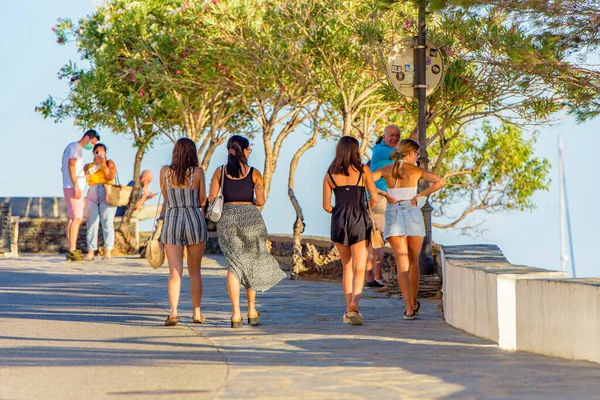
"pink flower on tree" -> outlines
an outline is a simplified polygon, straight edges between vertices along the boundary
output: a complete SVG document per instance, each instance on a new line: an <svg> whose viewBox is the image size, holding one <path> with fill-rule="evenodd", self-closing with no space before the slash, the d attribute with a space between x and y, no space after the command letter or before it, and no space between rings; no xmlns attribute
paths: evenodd
<svg viewBox="0 0 600 400"><path fill-rule="evenodd" d="M141 89L138 94L142 97L145 96L146 93L145 92L143 89Z"/></svg>

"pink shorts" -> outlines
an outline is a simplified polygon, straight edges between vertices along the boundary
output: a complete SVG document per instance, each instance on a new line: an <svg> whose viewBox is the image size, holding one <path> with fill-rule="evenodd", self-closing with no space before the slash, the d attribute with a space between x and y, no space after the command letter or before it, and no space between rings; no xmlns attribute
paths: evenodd
<svg viewBox="0 0 600 400"><path fill-rule="evenodd" d="M85 200L83 192L79 200L74 198L75 192L75 188L63 188L64 197L67 208L67 213L68 219L83 219L84 211Z"/></svg>

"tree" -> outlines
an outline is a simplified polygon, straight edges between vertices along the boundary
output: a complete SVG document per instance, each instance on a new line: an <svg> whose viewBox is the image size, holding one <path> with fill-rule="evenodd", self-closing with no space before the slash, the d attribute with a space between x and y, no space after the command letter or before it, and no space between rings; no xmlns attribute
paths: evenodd
<svg viewBox="0 0 600 400"><path fill-rule="evenodd" d="M287 27L288 20L280 16L281 11L287 4L282 0L267 1L263 0L244 1L233 0L217 4L216 9L225 14L227 18L222 17L219 25L221 49L221 70L224 76L240 95L247 111L261 131L265 156L265 160L263 173L265 194L268 196L282 145L285 139L311 115L307 109L316 102L313 80L314 72L310 66L310 61L303 57L297 39Z"/></svg>
<svg viewBox="0 0 600 400"><path fill-rule="evenodd" d="M152 145L158 136L167 132L169 128L161 124L165 112L157 103L157 99L162 95L124 76L122 66L114 61L118 56L109 41L101 41L102 31L98 29L97 16L93 16L88 19L82 19L77 27L69 19L61 19L53 29L57 36L59 44L63 45L71 41L76 41L83 62L89 64L88 68L78 67L76 63L70 62L60 69L59 78L68 80L69 92L67 98L57 102L51 95L36 108L46 118L54 118L57 123L68 118L74 118L76 124L85 128L105 127L115 133L130 135L136 148L136 153L133 171L134 181L134 189L123 222L127 228L139 194L139 179L141 162L145 153Z"/></svg>
<svg viewBox="0 0 600 400"><path fill-rule="evenodd" d="M457 165L452 162L458 150L465 147L468 140L477 140L465 133L476 124L489 119L513 128L520 134L511 136L516 147L522 147L521 131L552 122L552 116L564 106L564 96L551 89L543 77L526 68L506 67L505 60L523 53L536 54L542 59L557 60L564 55L538 42L530 35L518 28L505 26L505 20L498 16L488 16L472 15L460 10L445 10L430 16L429 38L442 49L447 67L442 87L428 98L428 122L427 142L432 160L432 171L444 175ZM506 173L506 180L490 182L484 179L473 179L469 185L450 184L434 197L434 205L438 198L452 200L438 202L442 213L450 209L446 205L460 198L470 199L455 219L436 226L445 228L458 227L460 222L466 222L465 216L484 209L489 212L511 209L511 204L524 204L516 191L504 190L504 198L497 197L489 198L482 202L473 201L492 186L494 191L520 184L526 184L522 191L530 197L535 190L544 190L547 186L547 174L540 172L528 180L517 182L518 175ZM415 122L417 118L417 103L400 95L387 83L383 90L390 101L395 101ZM490 158L478 159L475 151L467 151L467 155L473 159L471 165L477 165L481 160L485 165L478 166L483 170L495 168ZM535 159L531 153L529 162L547 162ZM441 216L439 209L434 215Z"/></svg>
<svg viewBox="0 0 600 400"><path fill-rule="evenodd" d="M463 134L446 149L445 162L440 163L437 173L446 178L446 186L432 200L434 207L434 216L445 219L447 223L434 223L433 226L439 228L456 228L463 222L462 232L477 228L477 225L464 224L470 214L477 211L490 212L512 210L528 210L536 207L531 198L535 191L548 190L550 181L549 177L550 165L548 159L540 159L534 155L536 135L529 139L524 139L522 131L512 124L503 123L499 126L494 126L486 120L482 125L479 134L468 135ZM457 215L453 215L458 205L463 209ZM460 205L466 201L466 206Z"/></svg>
<svg viewBox="0 0 600 400"><path fill-rule="evenodd" d="M549 87L565 96L564 105L568 112L580 122L596 117L600 114L600 66L591 64L587 60L590 54L600 55L600 4L596 1L552 0L545 1L535 0L514 1L510 0L443 0L436 1L435 7L450 10L465 10L474 15L488 15L492 18L500 18L506 28L512 30L517 29L523 31L543 48L552 49L561 56L554 59L541 56L535 52L520 50L498 64L505 68L518 68L543 78Z"/></svg>

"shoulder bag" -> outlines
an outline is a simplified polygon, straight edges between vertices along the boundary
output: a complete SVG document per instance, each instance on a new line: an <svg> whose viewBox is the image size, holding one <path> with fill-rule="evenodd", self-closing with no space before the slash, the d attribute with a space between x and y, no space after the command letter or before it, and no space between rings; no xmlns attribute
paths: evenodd
<svg viewBox="0 0 600 400"><path fill-rule="evenodd" d="M221 177L219 191L218 195L211 201L208 207L207 214L208 219L216 223L220 220L222 215L224 204L223 188L224 184L225 166L221 166Z"/></svg>
<svg viewBox="0 0 600 400"><path fill-rule="evenodd" d="M162 230L162 226L163 220L159 220L157 224L157 219L158 211L160 207L160 202L162 194L162 189L159 196L159 201L157 207L155 215L153 232L151 238L147 243L145 252L146 258L151 267L155 269L159 268L164 264L165 258L165 253L164 246L159 240Z"/></svg>
<svg viewBox="0 0 600 400"><path fill-rule="evenodd" d="M105 189L106 193L106 201L109 205L114 206L126 206L129 202L130 198L133 188L129 186L120 185L117 172L116 176L116 180L117 184L108 183L104 184Z"/></svg>

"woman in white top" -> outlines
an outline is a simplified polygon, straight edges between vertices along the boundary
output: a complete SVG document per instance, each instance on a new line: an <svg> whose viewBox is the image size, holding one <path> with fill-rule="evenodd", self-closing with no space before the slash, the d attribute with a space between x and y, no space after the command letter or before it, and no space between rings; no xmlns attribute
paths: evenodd
<svg viewBox="0 0 600 400"><path fill-rule="evenodd" d="M381 195L385 196L388 203L385 213L385 222L384 237L391 245L396 260L398 276L398 282L406 307L404 318L410 320L415 319L420 307L419 303L416 299L420 277L419 266L419 257L425 235L424 221L421 209L427 196L435 192L444 186L443 179L415 165L419 156L420 145L412 139L404 139L399 142L396 162L373 172L373 179L377 180L382 177L386 179L387 192L379 191ZM418 179L423 179L431 183L430 187L421 193L417 193Z"/></svg>

